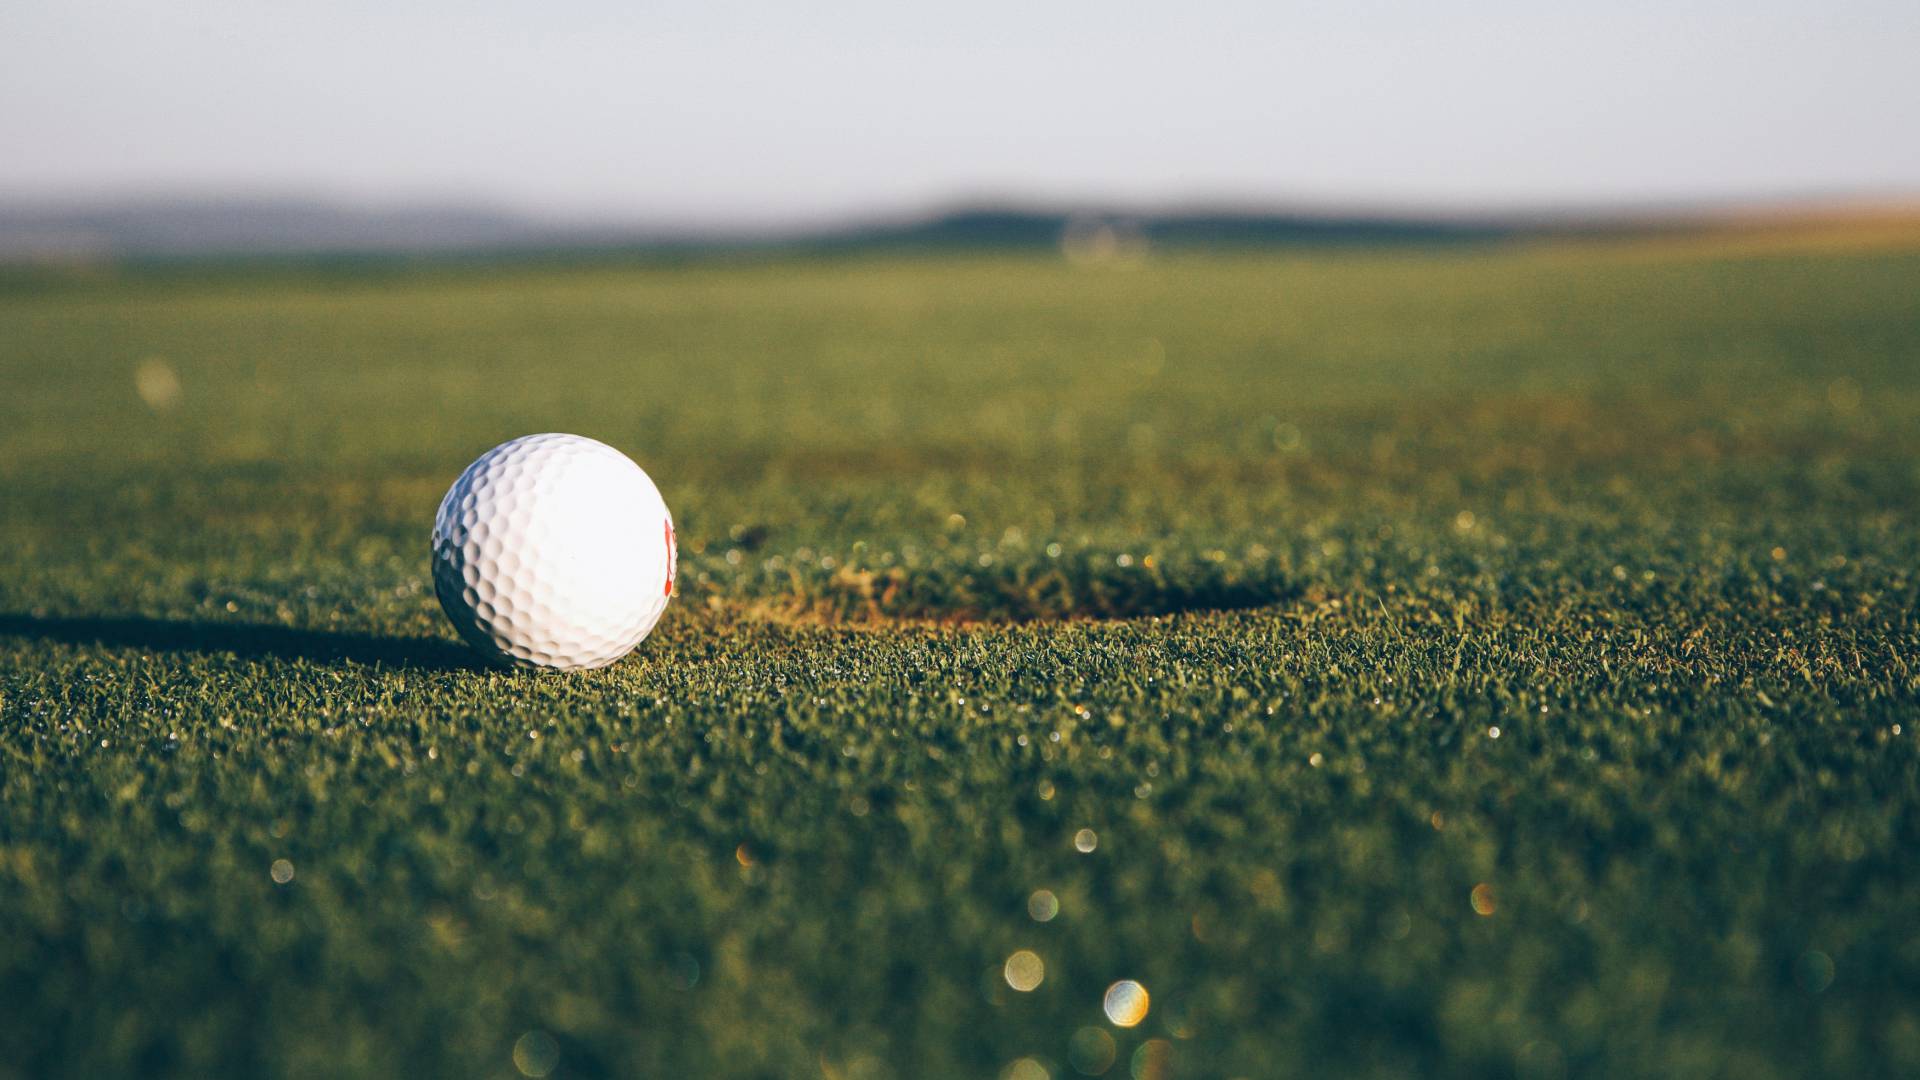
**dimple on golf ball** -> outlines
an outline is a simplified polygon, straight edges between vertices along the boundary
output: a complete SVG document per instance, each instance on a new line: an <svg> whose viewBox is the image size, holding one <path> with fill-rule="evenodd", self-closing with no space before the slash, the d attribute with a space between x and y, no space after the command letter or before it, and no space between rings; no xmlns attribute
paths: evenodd
<svg viewBox="0 0 1920 1080"><path fill-rule="evenodd" d="M613 663L637 646L655 626L673 593L677 546L670 514L655 484L637 464L611 446L577 435L551 433L523 436L490 449L462 473L441 502L431 536L434 588L447 615L466 642L492 659L522 666L568 670L597 668Z"/></svg>

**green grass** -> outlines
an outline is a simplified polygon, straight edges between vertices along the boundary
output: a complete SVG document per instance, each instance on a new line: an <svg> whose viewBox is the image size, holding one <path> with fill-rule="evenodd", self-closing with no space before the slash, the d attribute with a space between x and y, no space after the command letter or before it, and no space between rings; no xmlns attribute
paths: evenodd
<svg viewBox="0 0 1920 1080"><path fill-rule="evenodd" d="M1155 259L1133 269L990 257L681 266L7 277L0 290L0 1076L976 1076L1011 1075L1204 1076L1915 1075L1920 1054L1920 256L1900 252L1721 258L1670 246ZM507 437L545 429L589 433L629 451L659 481L682 533L681 592L655 636L616 668L572 677L474 668L434 607L425 546L437 498L470 458ZM1101 995L1126 978L1152 995L1139 1027L1109 1024ZM1022 948L1046 965L1036 990L1011 990L1001 969ZM1028 914L1038 889L1058 898L1051 922Z"/></svg>

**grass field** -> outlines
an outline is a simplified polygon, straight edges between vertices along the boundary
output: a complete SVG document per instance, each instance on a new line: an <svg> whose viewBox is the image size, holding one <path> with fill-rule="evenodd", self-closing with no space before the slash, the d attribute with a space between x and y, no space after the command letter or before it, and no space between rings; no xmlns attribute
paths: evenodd
<svg viewBox="0 0 1920 1080"><path fill-rule="evenodd" d="M1164 257L1127 267L990 256L643 266L15 273L0 285L0 1076L1248 1076L1874 1076L1920 1072L1920 253L1892 251L1735 254L1667 245ZM659 481L682 533L680 593L654 637L614 669L560 677L475 668L436 610L425 557L438 497L470 458L507 437L545 429L587 433L626 449ZM1114 1012L1102 1000L1120 979L1147 991Z"/></svg>

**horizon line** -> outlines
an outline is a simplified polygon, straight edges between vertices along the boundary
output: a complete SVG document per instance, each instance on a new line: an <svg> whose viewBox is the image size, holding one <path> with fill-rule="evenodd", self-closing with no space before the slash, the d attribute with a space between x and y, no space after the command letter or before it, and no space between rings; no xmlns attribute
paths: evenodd
<svg viewBox="0 0 1920 1080"><path fill-rule="evenodd" d="M604 228L690 237L761 236L929 223L960 214L989 212L1150 218L1207 214L1258 217L1538 225L1891 212L1920 210L1920 188L1865 186L1753 193L1577 198L1490 197L1486 199L1339 197L1324 194L1266 195L1194 192L1162 198L959 190L930 199L874 200L869 206L759 214L746 211L715 211L558 208L521 200L458 191L371 193L290 185L155 185L82 191L0 190L0 218L143 210L240 208L326 211L348 214L418 214L485 215L503 223L546 229Z"/></svg>

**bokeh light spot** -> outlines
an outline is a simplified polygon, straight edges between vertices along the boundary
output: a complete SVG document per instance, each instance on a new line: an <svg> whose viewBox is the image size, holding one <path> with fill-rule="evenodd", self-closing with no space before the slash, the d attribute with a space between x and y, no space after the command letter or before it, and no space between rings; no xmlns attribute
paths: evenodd
<svg viewBox="0 0 1920 1080"><path fill-rule="evenodd" d="M1168 1040L1155 1038L1148 1040L1135 1050L1130 1063L1130 1073L1133 1080L1168 1080L1172 1075L1172 1045Z"/></svg>
<svg viewBox="0 0 1920 1080"><path fill-rule="evenodd" d="M1045 963L1039 955L1030 950L1019 950L1010 955L1003 966L1003 974L1008 985L1016 991L1029 992L1035 989L1043 982L1045 975Z"/></svg>
<svg viewBox="0 0 1920 1080"><path fill-rule="evenodd" d="M173 367L161 357L150 357L139 364L135 372L135 386L137 394L146 405L155 412L166 412L177 404L182 392L182 385Z"/></svg>
<svg viewBox="0 0 1920 1080"><path fill-rule="evenodd" d="M1799 967L1799 977L1801 984L1808 992L1817 994L1823 992L1831 986L1835 976L1835 964L1829 955L1820 950L1810 950L1802 956Z"/></svg>
<svg viewBox="0 0 1920 1080"><path fill-rule="evenodd" d="M1110 1022L1120 1027L1133 1027L1143 1021L1149 1010L1149 996L1145 987L1135 980L1121 980L1112 984L1104 994L1103 1007Z"/></svg>
<svg viewBox="0 0 1920 1080"><path fill-rule="evenodd" d="M559 1049L553 1038L543 1031L533 1030L522 1035L515 1043L512 1054L515 1067L524 1077L535 1078L547 1077L559 1062Z"/></svg>
<svg viewBox="0 0 1920 1080"><path fill-rule="evenodd" d="M1090 1026L1080 1028L1069 1038L1068 1061L1075 1071L1087 1076L1098 1076L1107 1072L1114 1064L1117 1054L1116 1044L1111 1035L1102 1028Z"/></svg>
<svg viewBox="0 0 1920 1080"><path fill-rule="evenodd" d="M1001 1080L1052 1080L1050 1071L1039 1061L1031 1057L1022 1057L1011 1062L1001 1073Z"/></svg>

